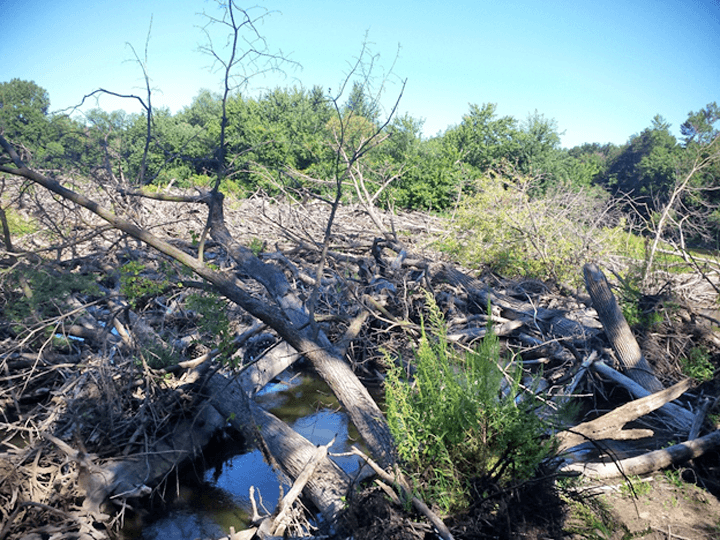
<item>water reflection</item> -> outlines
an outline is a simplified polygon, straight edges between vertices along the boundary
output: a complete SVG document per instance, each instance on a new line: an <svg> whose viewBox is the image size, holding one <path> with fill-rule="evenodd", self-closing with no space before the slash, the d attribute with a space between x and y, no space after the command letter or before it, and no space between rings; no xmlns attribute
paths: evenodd
<svg viewBox="0 0 720 540"><path fill-rule="evenodd" d="M280 494L278 477L258 450L250 450L218 461L202 473L202 480L194 485L181 488L179 497L164 512L163 516L144 527L140 535L131 535L139 540L183 540L189 538L213 538L228 534L231 526L238 530L248 527L252 508L249 497L250 486L255 486L256 500L260 496L265 509L259 508L261 513L274 511ZM315 375L299 374L288 372L260 392L256 398L259 403L292 426L295 430L316 445L326 444L336 435L336 441L329 451L335 453L347 452L359 439L359 435L345 413L340 410L338 402L325 383ZM339 457L334 459L345 471L351 474L358 470L359 465L357 457ZM286 485L285 492L290 488Z"/></svg>

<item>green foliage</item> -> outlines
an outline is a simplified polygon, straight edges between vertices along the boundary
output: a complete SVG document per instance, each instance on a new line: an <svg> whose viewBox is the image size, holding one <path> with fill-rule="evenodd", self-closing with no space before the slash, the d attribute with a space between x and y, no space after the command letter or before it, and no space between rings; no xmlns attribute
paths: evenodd
<svg viewBox="0 0 720 540"><path fill-rule="evenodd" d="M52 318L62 315L66 301L71 294L80 293L91 295L98 293L98 287L93 277L70 272L60 273L44 266L29 267L22 265L0 272L0 288L3 300L0 304L0 310L10 322L14 332L19 333L31 325L48 323Z"/></svg>
<svg viewBox="0 0 720 540"><path fill-rule="evenodd" d="M685 484L680 471L673 468L669 468L664 470L664 475L667 481L673 486L677 488L683 488Z"/></svg>
<svg viewBox="0 0 720 540"><path fill-rule="evenodd" d="M223 362L229 362L234 351L234 338L230 321L226 311L229 303L215 293L195 293L188 296L186 303L188 309L195 311L199 316L198 330L201 334L201 343L210 344L219 350L219 359Z"/></svg>
<svg viewBox="0 0 720 540"><path fill-rule="evenodd" d="M260 239L254 236L251 240L248 246L252 253L257 257L262 253L265 247L265 243Z"/></svg>
<svg viewBox="0 0 720 540"><path fill-rule="evenodd" d="M680 161L681 148L670 131L670 125L659 115L653 119L652 126L635 136L609 161L606 175L603 181L615 195L623 194L631 196L635 210L646 216L651 212L661 207L667 201L675 181L675 177Z"/></svg>
<svg viewBox="0 0 720 540"><path fill-rule="evenodd" d="M8 82L0 83L0 126L6 138L10 141L23 144L33 152L43 145L49 122L47 116L50 103L48 92L33 82L15 78Z"/></svg>
<svg viewBox="0 0 720 540"><path fill-rule="evenodd" d="M686 356L681 358L682 371L686 376L691 377L701 382L706 382L713 379L715 369L711 361L707 348L701 346L691 347Z"/></svg>
<svg viewBox="0 0 720 540"><path fill-rule="evenodd" d="M640 267L631 265L629 269L621 280L617 299L623 315L630 326L651 329L656 325L662 322L664 316L660 312L654 309L644 310L641 306L643 296L641 284L642 284L642 272Z"/></svg>
<svg viewBox="0 0 720 540"><path fill-rule="evenodd" d="M11 236L22 236L36 232L38 229L37 224L34 220L26 218L21 215L12 207L8 206L7 208L4 208L5 215Z"/></svg>
<svg viewBox="0 0 720 540"><path fill-rule="evenodd" d="M418 135L408 130L415 129L419 130L419 126L413 126L407 118L403 127L395 125L390 128L390 139L381 151L389 153L393 161L402 172L398 180L393 183L390 189L390 197L396 206L409 209L442 211L450 207L457 198L458 192L466 182L467 166L463 167L458 151L438 137L422 142Z"/></svg>
<svg viewBox="0 0 720 540"><path fill-rule="evenodd" d="M121 275L120 278L121 292L126 298L130 306L135 310L139 307L150 297L161 294L170 284L167 274L164 274L161 279L151 279L143 274L147 268L144 264L137 261L129 261L121 267L120 271Z"/></svg>
<svg viewBox="0 0 720 540"><path fill-rule="evenodd" d="M543 425L534 412L534 400L519 393L520 368L501 370L499 341L490 328L477 351L460 355L451 350L445 338L444 323L438 308L428 294L428 326L423 325L422 339L415 356L417 370L413 385L398 366L387 370L386 395L387 418L405 469L426 498L446 512L465 508L470 502L469 482L473 479L493 475L497 481L505 483L528 478L534 474L538 465L552 450L551 442L542 440Z"/></svg>
<svg viewBox="0 0 720 540"><path fill-rule="evenodd" d="M624 527L617 523L607 503L602 497L586 497L582 499L563 496L563 500L567 503L570 509L568 518L566 522L564 532L575 538L590 540L609 540L615 537L615 532Z"/></svg>
<svg viewBox="0 0 720 540"><path fill-rule="evenodd" d="M620 487L620 493L626 497L639 497L650 494L653 490L652 484L648 481L643 480L638 476L630 476Z"/></svg>
<svg viewBox="0 0 720 540"><path fill-rule="evenodd" d="M529 194L533 189L533 180L516 174L504 175L493 173L482 178L474 185L475 193L463 198L456 214L455 228L456 234L442 243L441 248L457 257L466 264L473 266L486 264L503 275L554 279L570 283L578 279L578 270L585 261L601 256L608 248L618 229L599 227L607 218L604 198L594 193L571 193L563 191L534 198Z"/></svg>

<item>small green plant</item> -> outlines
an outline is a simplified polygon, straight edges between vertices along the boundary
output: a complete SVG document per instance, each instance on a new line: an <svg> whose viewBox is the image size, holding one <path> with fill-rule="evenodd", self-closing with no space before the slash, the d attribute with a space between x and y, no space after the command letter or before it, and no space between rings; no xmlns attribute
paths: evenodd
<svg viewBox="0 0 720 540"><path fill-rule="evenodd" d="M199 240L200 236L195 230L191 229L188 231L191 236L191 245L196 248L199 244Z"/></svg>
<svg viewBox="0 0 720 540"><path fill-rule="evenodd" d="M0 272L0 309L11 323L13 330L18 333L31 324L43 324L50 319L61 315L67 298L74 293L79 293L91 295L97 293L99 289L92 275L85 275L69 272L60 272L46 266L17 266L12 269Z"/></svg>
<svg viewBox="0 0 720 540"><path fill-rule="evenodd" d="M470 501L470 480L491 476L498 482L507 483L532 477L539 464L552 451L552 444L543 438L543 424L534 413L535 404L532 399L519 399L520 370L501 370L499 340L490 327L480 346L475 352L460 355L451 350L445 338L445 326L440 313L431 296L427 295L429 335L424 324L420 344L416 354L416 375L412 384L398 367L389 367L386 382L386 404L388 421L406 471L425 498L433 502L444 512L466 508Z"/></svg>
<svg viewBox="0 0 720 540"><path fill-rule="evenodd" d="M608 540L615 538L614 534L618 529L618 525L613 517L608 505L602 497L579 499L561 495L561 498L569 505L569 513L564 532L575 538L580 538L590 540Z"/></svg>
<svg viewBox="0 0 720 540"><path fill-rule="evenodd" d="M177 353L172 348L151 344L147 345L143 353L145 360L150 368L157 369L162 369L177 363Z"/></svg>
<svg viewBox="0 0 720 540"><path fill-rule="evenodd" d="M682 478L681 472L675 469L667 469L664 471L664 475L667 481L672 485L677 488L681 488L684 486L684 482Z"/></svg>
<svg viewBox="0 0 720 540"><path fill-rule="evenodd" d="M170 284L167 269L163 267L163 278L159 280L152 280L142 274L147 269L144 264L137 261L130 261L121 267L121 275L120 279L121 291L125 296L128 302L133 309L137 309L142 304L144 299L161 294Z"/></svg>
<svg viewBox="0 0 720 540"><path fill-rule="evenodd" d="M212 343L219 351L219 357L222 362L229 362L234 349L234 341L230 321L227 315L227 302L217 295L212 293L195 293L188 296L186 303L188 308L198 313L199 317L198 329L203 337L203 343Z"/></svg>
<svg viewBox="0 0 720 540"><path fill-rule="evenodd" d="M265 244L263 241L256 237L254 237L250 242L248 247L257 258L264 250Z"/></svg>
<svg viewBox="0 0 720 540"><path fill-rule="evenodd" d="M629 270L621 282L618 294L618 301L622 312L626 320L630 326L635 327L640 326L648 329L662 322L664 316L655 310L646 312L641 309L641 305L642 293L640 288L641 278L641 274L637 267Z"/></svg>
<svg viewBox="0 0 720 540"><path fill-rule="evenodd" d="M620 493L626 497L639 497L650 494L653 488L650 482L642 480L639 476L632 476L625 481L620 487Z"/></svg>
<svg viewBox="0 0 720 540"><path fill-rule="evenodd" d="M712 380L714 373L714 367L709 358L709 352L705 347L697 346L690 349L685 357L681 358L682 372L689 377L691 377L701 382L706 382Z"/></svg>
<svg viewBox="0 0 720 540"><path fill-rule="evenodd" d="M38 229L37 223L31 219L27 219L22 216L12 207L8 207L4 209L6 218L11 236L22 236L36 232Z"/></svg>

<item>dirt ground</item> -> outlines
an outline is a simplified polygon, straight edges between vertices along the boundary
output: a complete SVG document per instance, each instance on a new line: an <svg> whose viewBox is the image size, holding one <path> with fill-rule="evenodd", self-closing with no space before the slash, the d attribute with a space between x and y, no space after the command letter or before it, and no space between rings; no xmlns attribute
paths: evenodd
<svg viewBox="0 0 720 540"><path fill-rule="evenodd" d="M720 499L709 491L684 480L682 471L666 471L646 477L631 479L635 495L631 492L627 482L588 488L584 502L570 502L565 529L571 539L591 539L624 540L635 539L658 540L715 540L720 539ZM687 476L692 476L690 469L686 469Z"/></svg>

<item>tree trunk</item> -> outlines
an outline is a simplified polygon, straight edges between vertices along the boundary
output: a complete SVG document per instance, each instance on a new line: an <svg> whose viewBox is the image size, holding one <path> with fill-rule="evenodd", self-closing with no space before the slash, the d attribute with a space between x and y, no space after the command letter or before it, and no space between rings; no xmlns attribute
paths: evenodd
<svg viewBox="0 0 720 540"><path fill-rule="evenodd" d="M651 367L644 357L616 300L604 275L594 263L587 263L583 269L586 286L594 307L597 312L604 329L621 365L629 377L651 393L659 391L665 388L655 376Z"/></svg>

